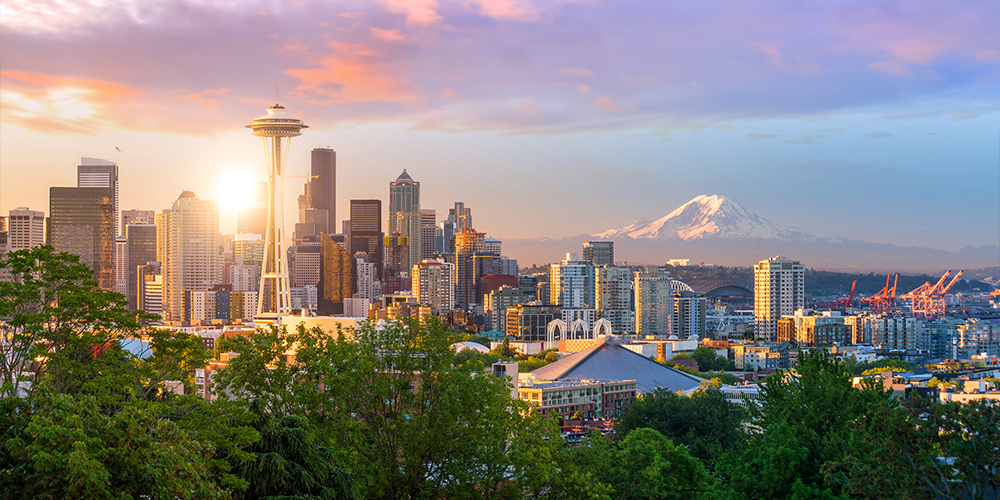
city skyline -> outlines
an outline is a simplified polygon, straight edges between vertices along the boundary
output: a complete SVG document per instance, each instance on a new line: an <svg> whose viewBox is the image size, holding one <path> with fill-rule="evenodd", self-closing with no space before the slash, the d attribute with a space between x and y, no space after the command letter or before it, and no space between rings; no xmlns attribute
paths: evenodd
<svg viewBox="0 0 1000 500"><path fill-rule="evenodd" d="M328 147L338 152L337 214L348 214L350 199L388 199L385 185L405 169L422 184L421 208L437 210L439 221L456 200L476 209L476 229L502 239L576 236L628 225L640 217L657 219L697 195L719 193L778 224L843 238L952 250L1000 243L997 77L1000 70L1000 37L990 25L1000 8L984 1L961 8L917 3L876 8L846 4L789 9L777 3L677 7L644 3L439 2L323 4L312 2L280 7L264 1L241 7L165 1L67 10L55 4L9 2L1 26L3 147L0 151L0 214L22 206L47 212L49 187L71 185L80 156L110 159L120 165L120 209L163 210L187 189L204 199L219 199L220 184L264 179L258 142L241 127L268 105L276 83L281 103L312 126L292 147L288 172L309 173L311 148ZM222 232L235 231L235 208L224 207ZM286 181L286 201L302 193L301 178Z"/></svg>

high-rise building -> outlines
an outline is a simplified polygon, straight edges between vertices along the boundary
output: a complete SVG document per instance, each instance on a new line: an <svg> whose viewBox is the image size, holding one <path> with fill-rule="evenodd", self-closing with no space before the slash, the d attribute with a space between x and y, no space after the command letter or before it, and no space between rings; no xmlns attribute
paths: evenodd
<svg viewBox="0 0 1000 500"><path fill-rule="evenodd" d="M127 225L134 223L138 223L155 224L155 210L143 210L131 209L129 210L122 210L120 214L120 234L125 235L127 231Z"/></svg>
<svg viewBox="0 0 1000 500"><path fill-rule="evenodd" d="M649 266L646 271L637 273L635 277L635 309L636 323L635 332L639 335L672 335L672 318L674 311L674 299L672 293L671 280L667 272L654 266Z"/></svg>
<svg viewBox="0 0 1000 500"><path fill-rule="evenodd" d="M533 298L523 293L516 287L503 285L498 288L489 292L484 301L485 311L489 321L487 327L501 332L505 332L507 327L506 320L506 312L508 308L518 304L524 304Z"/></svg>
<svg viewBox="0 0 1000 500"><path fill-rule="evenodd" d="M9 211L8 225L7 229L8 235L8 249L12 251L34 248L45 243L45 219L44 212L31 210L26 207L20 207Z"/></svg>
<svg viewBox="0 0 1000 500"><path fill-rule="evenodd" d="M707 306L707 300L704 295L685 290L680 290L673 293L674 309L672 323L672 334L683 340L692 337L703 338L706 334Z"/></svg>
<svg viewBox="0 0 1000 500"><path fill-rule="evenodd" d="M610 265L595 267L595 298L594 305L602 317L608 320L612 325L612 330L617 333L635 332L635 316L632 305L633 301L633 283L632 270L628 267L618 267Z"/></svg>
<svg viewBox="0 0 1000 500"><path fill-rule="evenodd" d="M320 228L322 232L331 234L336 233L336 151L329 148L314 148L311 153L311 178L309 183L310 199L310 208L324 213L327 225Z"/></svg>
<svg viewBox="0 0 1000 500"><path fill-rule="evenodd" d="M117 163L107 160L83 157L81 163L78 167L77 178L77 188L108 188L112 190L112 195L114 215L114 225L113 230L118 232L119 188L118 168Z"/></svg>
<svg viewBox="0 0 1000 500"><path fill-rule="evenodd" d="M408 290L411 285L411 281L409 275L411 270L405 267L409 242L407 237L399 234L395 234L383 238L384 258L383 294L386 295L394 294L398 292Z"/></svg>
<svg viewBox="0 0 1000 500"><path fill-rule="evenodd" d="M450 263L435 259L426 259L412 267L412 295L416 298L419 305L429 305L433 315L443 315L452 309L454 305L454 295L453 280L454 266Z"/></svg>
<svg viewBox="0 0 1000 500"><path fill-rule="evenodd" d="M614 245L613 241L606 240L604 241L592 241L583 243L583 259L592 262L594 266L614 265Z"/></svg>
<svg viewBox="0 0 1000 500"><path fill-rule="evenodd" d="M484 243L483 252L489 254L500 256L501 254L502 241L498 239L490 237L484 238Z"/></svg>
<svg viewBox="0 0 1000 500"><path fill-rule="evenodd" d="M320 269L320 278L318 288L318 310L321 314L330 315L342 315L344 311L344 299L353 297L356 292L356 260L339 244L325 234L319 235L321 260Z"/></svg>
<svg viewBox="0 0 1000 500"><path fill-rule="evenodd" d="M435 253L438 254L454 253L454 244L455 226L454 222L446 220L439 223L437 228L435 231Z"/></svg>
<svg viewBox="0 0 1000 500"><path fill-rule="evenodd" d="M449 209L448 221L452 223L454 228L454 233L463 233L468 229L473 227L471 211L471 208L466 208L463 202L456 202L453 208Z"/></svg>
<svg viewBox="0 0 1000 500"><path fill-rule="evenodd" d="M157 229L150 218L150 222L133 222L127 225L125 233L127 244L127 284L126 295L128 299L130 310L136 310L139 306L139 292L138 288L139 278L138 272L139 267L156 261L157 249Z"/></svg>
<svg viewBox="0 0 1000 500"><path fill-rule="evenodd" d="M432 258L435 253L436 215L435 211L431 209L421 209L421 260Z"/></svg>
<svg viewBox="0 0 1000 500"><path fill-rule="evenodd" d="M578 259L577 253L566 253L566 259L559 264L552 264L550 268L549 283L550 304L560 306L564 308L587 308L595 306L594 277L594 267L591 262Z"/></svg>
<svg viewBox="0 0 1000 500"><path fill-rule="evenodd" d="M244 234L258 234L263 238L266 230L267 214L267 201L254 201L248 206L239 208L237 212L237 233Z"/></svg>
<svg viewBox="0 0 1000 500"><path fill-rule="evenodd" d="M163 284L164 288L163 315L165 321L192 321L190 307L185 307L184 292L208 290L222 281L222 262L219 250L219 209L217 200L200 200L192 191L183 191L170 208L163 211L162 218L166 235L163 269Z"/></svg>
<svg viewBox="0 0 1000 500"><path fill-rule="evenodd" d="M356 263L356 292L357 298L365 299L371 302L377 299L381 295L378 291L381 287L375 264L368 261L366 253L356 253L354 256Z"/></svg>
<svg viewBox="0 0 1000 500"><path fill-rule="evenodd" d="M163 277L161 271L162 268L159 262L154 261L144 265L137 266L136 275L137 284L133 287L137 290L136 301L136 309L151 314L162 315L163 310L162 306L163 298Z"/></svg>
<svg viewBox="0 0 1000 500"><path fill-rule="evenodd" d="M366 253L369 262L373 263L376 267L376 276L378 280L382 281L383 261L382 202L377 199L368 199L364 200L350 200L350 209L349 254L354 255L360 252Z"/></svg>
<svg viewBox="0 0 1000 500"><path fill-rule="evenodd" d="M315 241L304 241L290 249L290 267L291 287L297 287L316 286L319 284L321 263L321 246L319 242L319 236L308 238Z"/></svg>
<svg viewBox="0 0 1000 500"><path fill-rule="evenodd" d="M230 281L233 291L246 292L256 291L259 284L259 276L260 268L258 264L246 264L242 257L236 257L234 263L229 266L230 277Z"/></svg>
<svg viewBox="0 0 1000 500"><path fill-rule="evenodd" d="M755 317L754 332L756 337L772 341L777 340L777 323L782 316L793 315L796 310L804 307L804 266L798 261L793 261L781 256L777 256L768 260L761 260L754 268L754 307Z"/></svg>
<svg viewBox="0 0 1000 500"><path fill-rule="evenodd" d="M123 295L127 295L128 287L127 281L128 277L128 242L126 236L117 236L114 243L115 249L114 253L115 257L114 275L115 283L114 291Z"/></svg>
<svg viewBox="0 0 1000 500"><path fill-rule="evenodd" d="M397 179L389 183L389 205L387 234L392 235L401 235L407 238L407 247L402 264L404 270L408 273L414 264L420 262L422 249L422 215L420 209L420 183L412 179L404 169Z"/></svg>
<svg viewBox="0 0 1000 500"><path fill-rule="evenodd" d="M114 273L115 201L113 188L89 187L51 187L50 192L49 220L47 227L47 242L58 252L67 252L80 256L80 261L90 267L94 274L94 279L102 290L114 291Z"/></svg>
<svg viewBox="0 0 1000 500"><path fill-rule="evenodd" d="M515 336L518 340L532 342L546 340L548 324L553 320L561 317L561 307L553 305L540 305L514 304L506 308L506 335Z"/></svg>
<svg viewBox="0 0 1000 500"><path fill-rule="evenodd" d="M477 276L475 270L475 255L483 252L483 245L486 233L477 232L469 227L465 232L455 235L455 298L457 307L465 309L471 304L479 304L483 297L477 297L478 281L481 276Z"/></svg>

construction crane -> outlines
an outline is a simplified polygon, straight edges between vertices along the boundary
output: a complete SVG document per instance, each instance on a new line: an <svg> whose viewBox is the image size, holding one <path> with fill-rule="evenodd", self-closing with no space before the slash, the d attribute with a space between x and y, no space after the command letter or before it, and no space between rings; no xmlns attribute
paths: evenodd
<svg viewBox="0 0 1000 500"><path fill-rule="evenodd" d="M870 297L860 300L868 304L870 313L875 314L889 312L896 309L896 293L899 275L897 273L891 289L889 285L891 273L888 273L886 283L882 290Z"/></svg>
<svg viewBox="0 0 1000 500"><path fill-rule="evenodd" d="M857 280L853 280L852 287L847 297L839 301L833 303L832 305L834 308L838 308L842 307L846 309L854 309L854 301L853 301Z"/></svg>
<svg viewBox="0 0 1000 500"><path fill-rule="evenodd" d="M932 286L929 281L909 292L900 296L900 299L911 300L912 302L911 310L914 316L932 319L944 315L946 310L945 298L944 297L951 288L956 284L958 280L964 273L964 269L960 270L946 286L944 283L953 271L950 269Z"/></svg>

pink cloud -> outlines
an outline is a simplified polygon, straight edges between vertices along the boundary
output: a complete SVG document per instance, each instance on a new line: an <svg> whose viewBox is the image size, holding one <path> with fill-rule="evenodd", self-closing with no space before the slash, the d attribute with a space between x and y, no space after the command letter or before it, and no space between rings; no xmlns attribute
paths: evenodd
<svg viewBox="0 0 1000 500"><path fill-rule="evenodd" d="M525 21L537 21L540 17L540 13L537 7L528 2L513 0L471 0L480 6L481 12L485 15L495 19Z"/></svg>
<svg viewBox="0 0 1000 500"><path fill-rule="evenodd" d="M439 3L435 0L382 0L387 6L387 11L406 15L406 24L411 24L427 26L437 23L443 19L438 13L437 10Z"/></svg>
<svg viewBox="0 0 1000 500"><path fill-rule="evenodd" d="M419 89L409 81L390 75L386 64L382 63L382 54L363 46L333 42L329 46L334 49L334 53L326 56L309 68L288 69L285 73L301 81L295 89L312 102L323 104L377 102L402 102L414 106L419 99Z"/></svg>
<svg viewBox="0 0 1000 500"><path fill-rule="evenodd" d="M590 107L609 111L634 113L639 111L639 109L632 105L624 102L617 102L609 96L602 96L597 99Z"/></svg>
<svg viewBox="0 0 1000 500"><path fill-rule="evenodd" d="M382 29L371 27L369 29L373 37L382 40L392 42L402 41L406 38L397 30L390 30Z"/></svg>
<svg viewBox="0 0 1000 500"><path fill-rule="evenodd" d="M589 70L580 68L568 67L567 68L563 68L558 71L560 74L572 76L578 76L587 77L594 76L593 72Z"/></svg>
<svg viewBox="0 0 1000 500"><path fill-rule="evenodd" d="M439 98L450 101L455 101L461 99L462 95L461 93L451 88L446 88L439 94Z"/></svg>

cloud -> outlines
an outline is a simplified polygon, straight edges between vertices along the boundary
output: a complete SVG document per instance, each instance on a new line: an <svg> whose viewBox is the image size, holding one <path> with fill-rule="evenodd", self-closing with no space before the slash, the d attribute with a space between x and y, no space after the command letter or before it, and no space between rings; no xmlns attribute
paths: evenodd
<svg viewBox="0 0 1000 500"><path fill-rule="evenodd" d="M781 136L777 134L757 133L748 133L748 138L752 140L763 140L777 138Z"/></svg>
<svg viewBox="0 0 1000 500"><path fill-rule="evenodd" d="M593 71L581 68L567 67L559 70L558 73L565 75L572 76L589 77L594 76Z"/></svg>
<svg viewBox="0 0 1000 500"><path fill-rule="evenodd" d="M416 103L420 98L420 93L417 87L405 79L391 75L382 63L383 55L362 45L346 44L332 41L329 45L333 52L324 56L309 67L286 70L287 74L299 80L296 90L308 100L318 104L378 102Z"/></svg>
<svg viewBox="0 0 1000 500"><path fill-rule="evenodd" d="M407 24L421 25L426 26L440 22L442 18L437 12L438 2L435 0L382 0L387 6L389 12L405 14Z"/></svg>
<svg viewBox="0 0 1000 500"><path fill-rule="evenodd" d="M898 76L907 76L911 74L910 70L905 67L900 61L892 60L887 60L885 61L880 61L870 64L868 68L876 72L889 75Z"/></svg>
<svg viewBox="0 0 1000 500"><path fill-rule="evenodd" d="M970 120L978 117L978 114L966 113L954 113L950 115L950 121L959 121Z"/></svg>
<svg viewBox="0 0 1000 500"><path fill-rule="evenodd" d="M810 144L815 143L818 139L822 139L828 136L819 134L817 135L806 135L798 138L786 140L783 142L790 144Z"/></svg>
<svg viewBox="0 0 1000 500"><path fill-rule="evenodd" d="M864 137L868 139L877 139L893 137L894 134L882 132L875 132L871 133L864 134Z"/></svg>
<svg viewBox="0 0 1000 500"><path fill-rule="evenodd" d="M371 26L370 31L375 38L391 42L404 41L405 37L397 30L389 30L372 27Z"/></svg>

